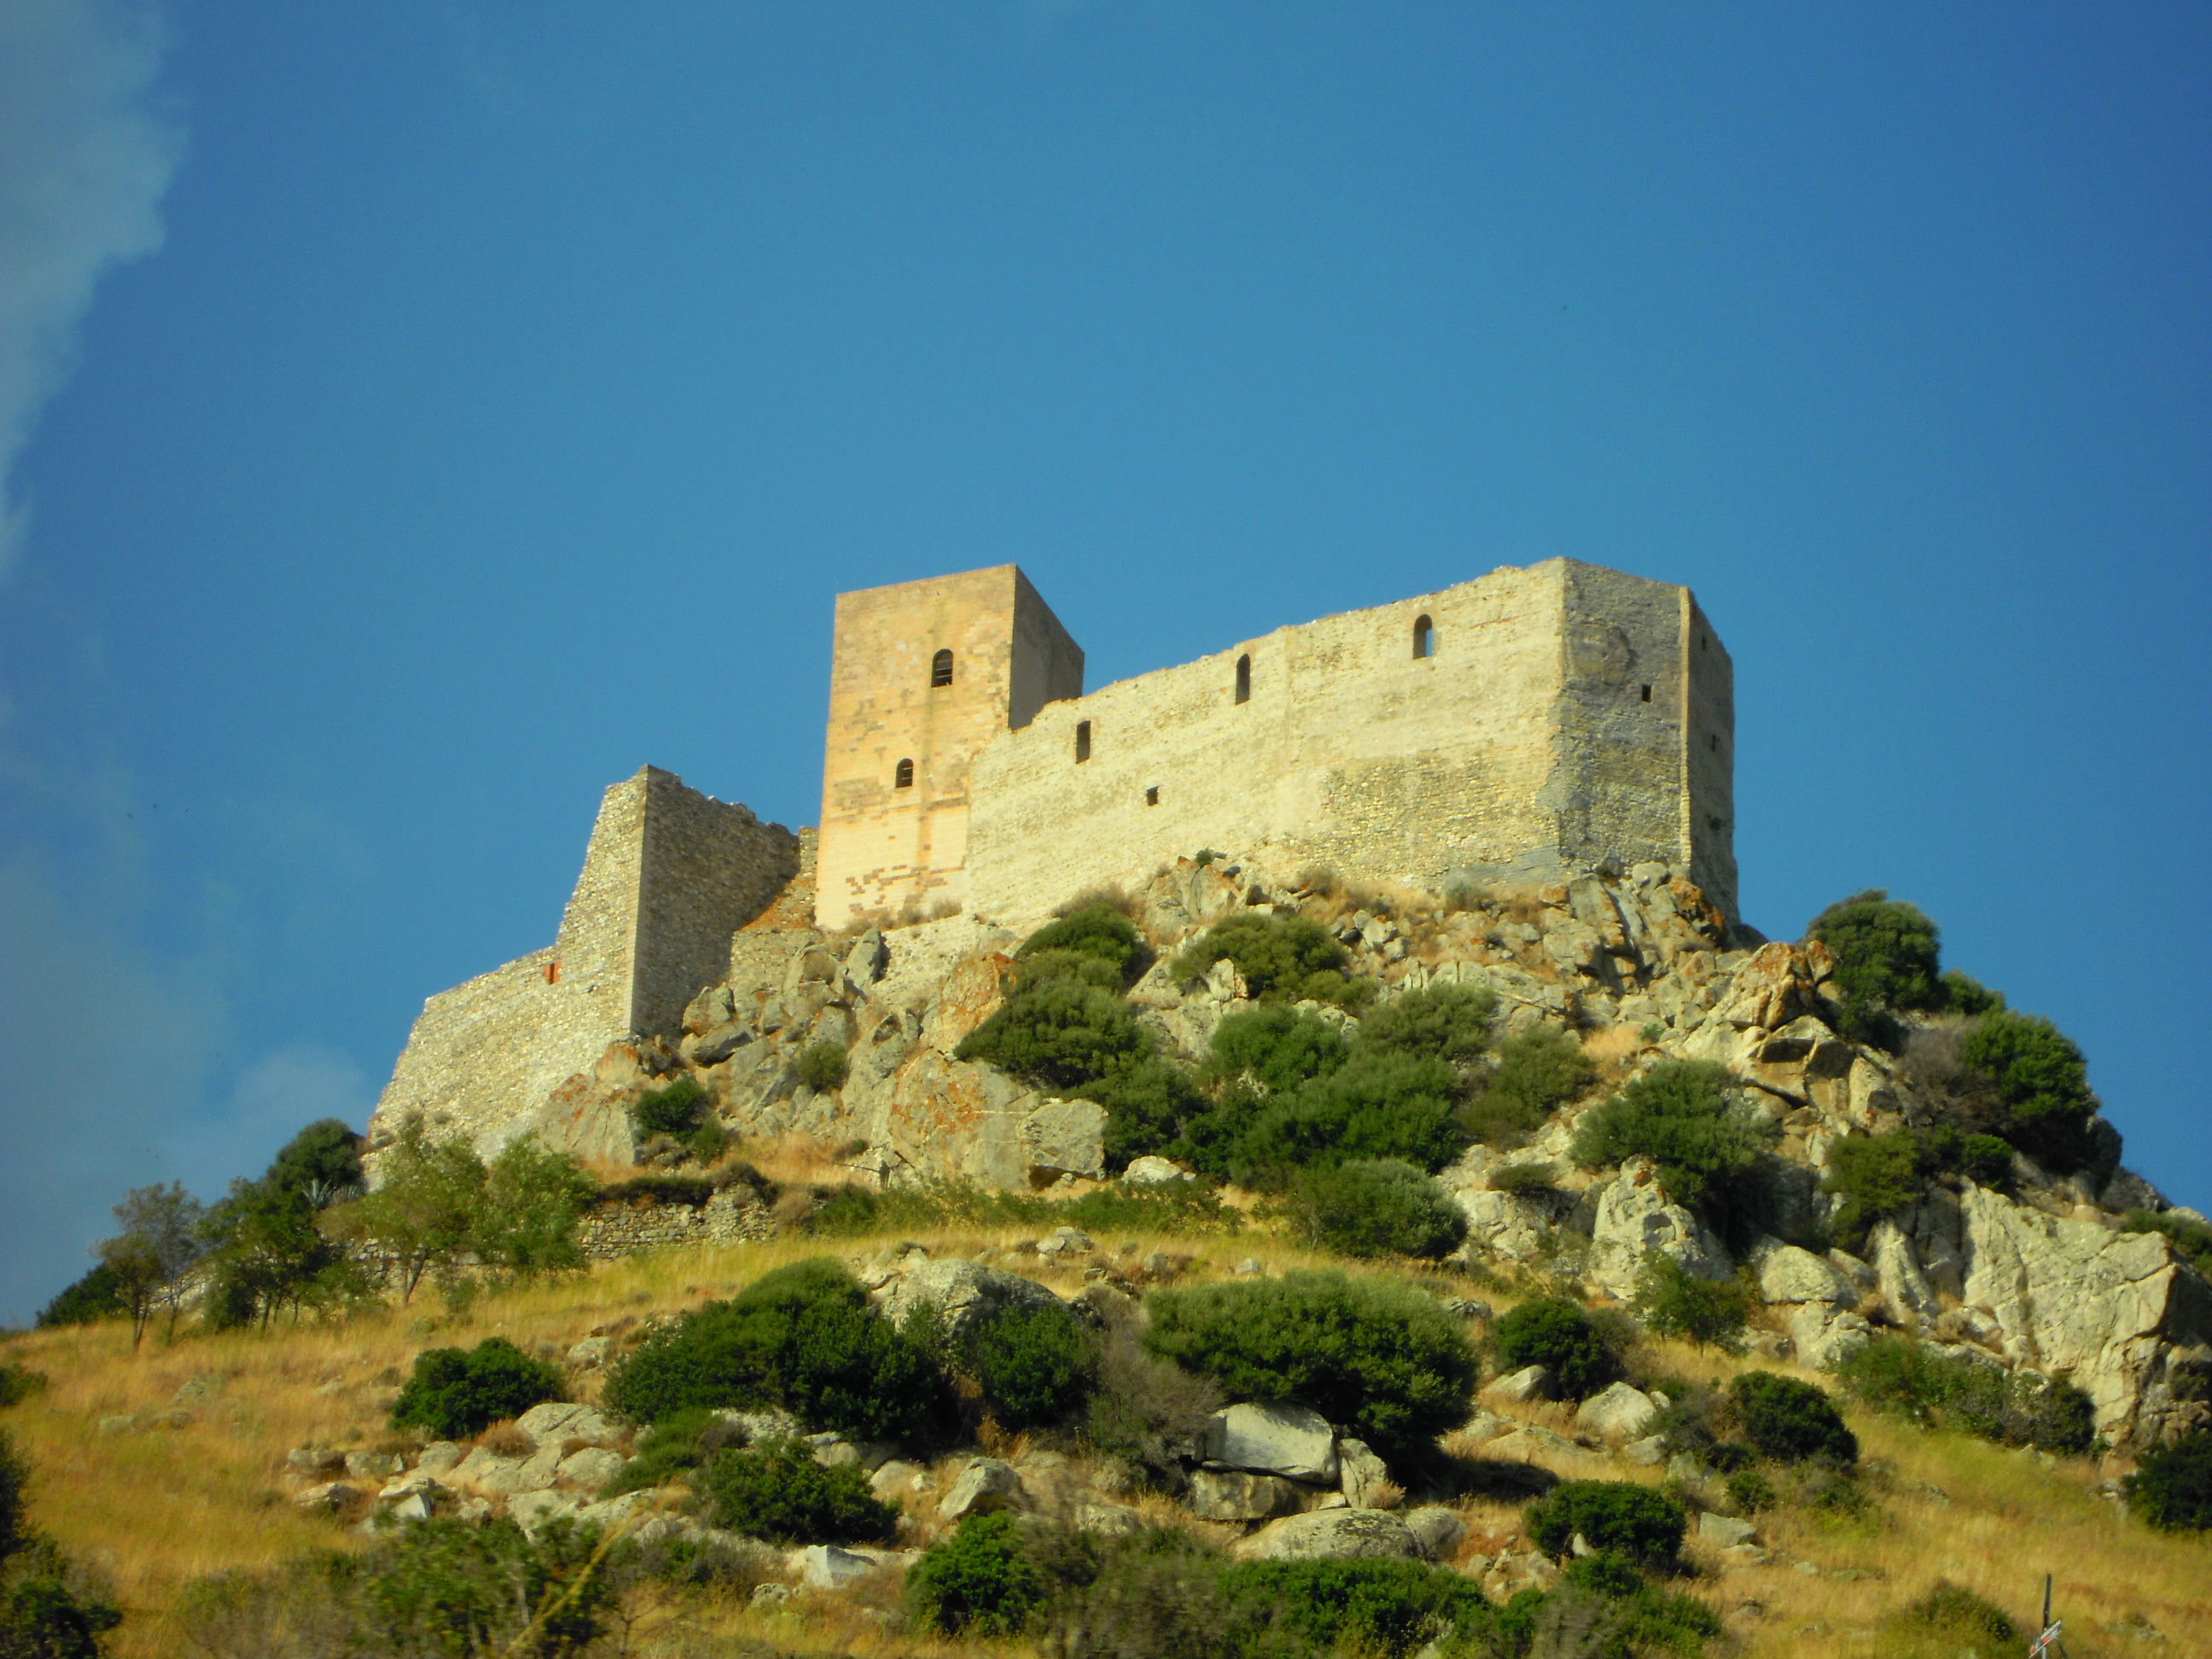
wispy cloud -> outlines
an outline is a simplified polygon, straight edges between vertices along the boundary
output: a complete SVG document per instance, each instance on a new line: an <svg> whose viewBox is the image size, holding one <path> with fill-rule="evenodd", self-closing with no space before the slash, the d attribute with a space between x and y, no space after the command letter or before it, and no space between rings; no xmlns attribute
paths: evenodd
<svg viewBox="0 0 2212 1659"><path fill-rule="evenodd" d="M159 207L181 155L182 131L157 105L155 88L168 37L162 15L145 0L7 0L0 7L0 573L9 568L28 530L29 509L16 490L13 472L41 408L70 371L79 329L100 277L110 265L153 252L163 237Z"/></svg>

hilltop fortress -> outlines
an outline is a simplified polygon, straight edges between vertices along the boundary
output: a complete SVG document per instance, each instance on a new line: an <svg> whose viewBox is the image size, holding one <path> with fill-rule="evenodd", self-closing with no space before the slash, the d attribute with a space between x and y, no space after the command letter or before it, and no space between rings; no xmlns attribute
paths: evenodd
<svg viewBox="0 0 2212 1659"><path fill-rule="evenodd" d="M766 823L650 766L607 791L554 945L428 1000L376 1110L379 1135L416 1111L495 1145L544 1118L612 1042L675 1035L687 1004L705 987L785 966L776 937L964 915L1019 930L1086 890L1145 882L1161 865L1212 848L1283 882L1307 866L1440 892L1456 884L1530 883L1657 863L1687 877L1723 915L1734 918L1732 670L1728 655L1688 589L1572 561L1553 560L1237 642L1214 655L1085 692L1083 652L1018 568L1011 565L843 594L837 600L819 836Z"/></svg>

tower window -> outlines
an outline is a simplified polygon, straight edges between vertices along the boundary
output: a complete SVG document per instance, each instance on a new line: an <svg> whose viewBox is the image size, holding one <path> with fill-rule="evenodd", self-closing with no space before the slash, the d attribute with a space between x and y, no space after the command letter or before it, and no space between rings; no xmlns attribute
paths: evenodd
<svg viewBox="0 0 2212 1659"><path fill-rule="evenodd" d="M1077 723L1074 736L1074 759L1077 763L1083 763L1090 759L1091 752L1091 724L1088 720Z"/></svg>
<svg viewBox="0 0 2212 1659"><path fill-rule="evenodd" d="M953 683L953 653L949 649L940 649L935 653L932 659L930 684L933 688L950 687Z"/></svg>
<svg viewBox="0 0 2212 1659"><path fill-rule="evenodd" d="M1415 618L1413 629L1413 657L1417 659L1429 659L1434 655L1434 631L1432 619L1425 613Z"/></svg>
<svg viewBox="0 0 2212 1659"><path fill-rule="evenodd" d="M1234 702L1240 704L1249 702L1251 684L1251 659L1248 653L1239 656L1236 665Z"/></svg>
<svg viewBox="0 0 2212 1659"><path fill-rule="evenodd" d="M895 787L902 789L913 787L915 773L914 762L909 758L902 758L896 763L894 777Z"/></svg>
<svg viewBox="0 0 2212 1659"><path fill-rule="evenodd" d="M1713 752L1717 752L1718 745L1718 738L1716 733L1709 737L1709 750Z"/></svg>
<svg viewBox="0 0 2212 1659"><path fill-rule="evenodd" d="M1641 702L1647 703L1651 702L1652 689L1651 684L1646 684L1641 686Z"/></svg>
<svg viewBox="0 0 2212 1659"><path fill-rule="evenodd" d="M1158 785L1146 787L1145 793L1146 804L1149 806L1158 805L1159 802L1159 790Z"/></svg>

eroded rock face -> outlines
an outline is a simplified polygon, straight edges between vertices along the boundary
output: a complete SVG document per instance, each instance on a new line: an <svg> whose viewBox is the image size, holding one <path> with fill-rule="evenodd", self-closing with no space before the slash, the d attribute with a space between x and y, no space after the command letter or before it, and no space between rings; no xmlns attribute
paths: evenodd
<svg viewBox="0 0 2212 1659"><path fill-rule="evenodd" d="M1104 1108L1089 1100L1047 1099L1020 1121L1018 1139L1031 1180L1065 1174L1096 1179L1104 1174L1103 1141L1108 1116Z"/></svg>
<svg viewBox="0 0 2212 1659"><path fill-rule="evenodd" d="M1575 1426L1614 1442L1633 1438L1642 1434L1658 1413L1658 1405L1649 1396L1625 1382L1616 1382L1583 1402L1576 1413Z"/></svg>
<svg viewBox="0 0 2212 1659"><path fill-rule="evenodd" d="M948 1335L963 1340L977 1325L1007 1307L1061 1305L1050 1291L1032 1280L962 1259L926 1261L890 1276L870 1295L878 1310L895 1324L901 1322L916 1307L927 1306L942 1316Z"/></svg>
<svg viewBox="0 0 2212 1659"><path fill-rule="evenodd" d="M1639 1158L1625 1164L1619 1176L1599 1192L1592 1223L1591 1277L1611 1293L1626 1299L1634 1296L1638 1276L1646 1255L1655 1250L1668 1255L1695 1278L1715 1280L1728 1279L1734 1264L1718 1238L1691 1212L1668 1200L1649 1162Z"/></svg>
<svg viewBox="0 0 2212 1659"><path fill-rule="evenodd" d="M1201 1444L1205 1461L1237 1469L1277 1474L1304 1481L1334 1484L1339 1478L1334 1430L1317 1413L1300 1406L1239 1403L1215 1413L1206 1425Z"/></svg>
<svg viewBox="0 0 2212 1659"><path fill-rule="evenodd" d="M1345 1508L1310 1512L1273 1521L1231 1546L1231 1554L1245 1560L1304 1560L1332 1559L1415 1558L1424 1553L1419 1540L1396 1513Z"/></svg>

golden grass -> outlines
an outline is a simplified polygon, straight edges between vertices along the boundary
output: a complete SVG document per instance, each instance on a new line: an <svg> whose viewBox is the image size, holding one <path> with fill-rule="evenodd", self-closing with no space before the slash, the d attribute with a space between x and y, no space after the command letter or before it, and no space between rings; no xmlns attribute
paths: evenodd
<svg viewBox="0 0 2212 1659"><path fill-rule="evenodd" d="M492 1294L455 1317L432 1298L335 1324L149 1340L134 1356L125 1326L108 1324L20 1335L0 1352L49 1376L50 1387L0 1417L34 1465L34 1522L112 1572L131 1613L115 1646L124 1659L165 1655L164 1616L186 1581L223 1568L265 1566L315 1547L355 1547L360 1540L289 1504L282 1462L289 1448L311 1440L348 1448L383 1444L389 1399L416 1351L497 1334L565 1347L595 1328L726 1295L767 1270L813 1255L864 1259L896 1240L890 1237L692 1247L598 1265L586 1275ZM1694 1543L1689 1557L1706 1571L1683 1586L1723 1611L1744 1656L1879 1656L1904 1650L1876 1632L1884 1617L1948 1577L2030 1622L2044 1571L2052 1571L2074 1659L2135 1650L2118 1626L2147 1620L2167 1638L2146 1652L2212 1655L2212 1541L2150 1533L2095 1490L2105 1472L1852 1413L1868 1457L1894 1467L1869 1478L1880 1512L1869 1526L1828 1523L1802 1511L1759 1517L1771 1564L1725 1573ZM690 1596L648 1606L637 1632L652 1652L703 1655L738 1637L799 1652L865 1656L975 1650L885 1633L860 1600L799 1597L777 1614ZM1098 1237L1102 1254L1161 1249L1191 1259L1185 1279L1216 1277L1249 1256L1269 1271L1345 1265L1272 1231L1224 1237ZM101 1417L167 1411L184 1382L212 1371L225 1385L185 1426L102 1436ZM1519 1534L1517 1505L1481 1499L1458 1506L1472 1533L1460 1554L1494 1553ZM1030 1231L954 1227L920 1236L938 1254L1007 1249ZM1562 1476L1662 1481L1664 1472L1576 1452L1549 1460ZM1742 1365L1660 1342L1650 1358L1677 1375L1720 1380ZM1082 1261L1056 1268L1030 1259L1022 1266L1066 1295L1081 1286ZM1153 1521L1200 1526L1164 1499L1127 1498ZM1471 1281L1441 1270L1420 1275L1439 1291L1466 1291ZM1565 1432L1565 1408L1539 1407L1522 1414Z"/></svg>

